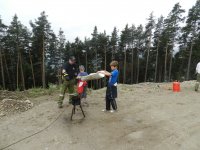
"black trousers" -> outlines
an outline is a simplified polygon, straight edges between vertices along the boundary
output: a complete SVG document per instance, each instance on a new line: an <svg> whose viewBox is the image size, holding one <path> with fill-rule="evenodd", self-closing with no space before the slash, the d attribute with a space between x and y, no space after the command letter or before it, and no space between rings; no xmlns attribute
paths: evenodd
<svg viewBox="0 0 200 150"><path fill-rule="evenodd" d="M107 86L106 95L106 110L110 110L111 109L111 105L113 110L117 110L117 104L115 99L117 96L117 87L115 86Z"/></svg>

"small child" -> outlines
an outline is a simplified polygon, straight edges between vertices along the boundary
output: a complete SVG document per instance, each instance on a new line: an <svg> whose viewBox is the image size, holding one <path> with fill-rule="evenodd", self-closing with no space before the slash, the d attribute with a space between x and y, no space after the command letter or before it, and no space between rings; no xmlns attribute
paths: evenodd
<svg viewBox="0 0 200 150"><path fill-rule="evenodd" d="M83 85L83 91L82 91L80 96L81 100L83 103L83 105L87 105L88 107L88 104L86 100L87 94L87 83L88 82L84 81L79 80L79 82L81 85L82 87ZM85 69L83 65L80 65L79 68L80 73L78 74L77 78L79 79L83 76L87 76L88 74L89 73L85 72Z"/></svg>
<svg viewBox="0 0 200 150"><path fill-rule="evenodd" d="M117 110L117 104L115 98L117 98L117 81L119 73L117 69L118 63L117 61L112 61L110 64L111 70L112 70L111 74L110 72L103 70L98 72L104 74L107 76L109 76L109 79L106 92L106 109L102 110L103 111L108 111L113 112ZM113 109L112 111L111 109L111 105Z"/></svg>

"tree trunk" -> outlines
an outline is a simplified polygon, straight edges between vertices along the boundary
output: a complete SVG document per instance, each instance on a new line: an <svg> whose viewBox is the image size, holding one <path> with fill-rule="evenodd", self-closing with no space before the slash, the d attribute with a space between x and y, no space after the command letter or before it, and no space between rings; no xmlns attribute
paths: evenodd
<svg viewBox="0 0 200 150"><path fill-rule="evenodd" d="M157 76L157 72L158 58L158 53L159 45L159 41L158 44L156 51L156 62L155 71L154 82L156 82Z"/></svg>
<svg viewBox="0 0 200 150"><path fill-rule="evenodd" d="M123 84L127 83L126 82L126 51L127 49L125 47L125 51L124 54L125 52L124 57L124 71L123 80Z"/></svg>
<svg viewBox="0 0 200 150"><path fill-rule="evenodd" d="M17 77L17 90L19 90L19 53L18 51L17 62L17 75L16 73Z"/></svg>
<svg viewBox="0 0 200 150"><path fill-rule="evenodd" d="M0 56L1 70L2 78L3 90L5 90L5 80L4 73L3 60L1 48L0 46Z"/></svg>
<svg viewBox="0 0 200 150"><path fill-rule="evenodd" d="M147 58L145 71L145 75L144 82L146 82L147 76L148 67L149 59L149 54L150 48L148 48L147 54Z"/></svg>
<svg viewBox="0 0 200 150"><path fill-rule="evenodd" d="M133 46L132 48L132 56L131 63L132 61L131 68L131 84L133 84Z"/></svg>
<svg viewBox="0 0 200 150"><path fill-rule="evenodd" d="M32 75L33 81L33 85L35 89L35 79L33 67L32 58L30 50L29 51L29 55L31 67Z"/></svg>
<svg viewBox="0 0 200 150"><path fill-rule="evenodd" d="M111 62L114 58L114 55L113 52L114 54L113 49L113 45L112 47L112 51Z"/></svg>
<svg viewBox="0 0 200 150"><path fill-rule="evenodd" d="M15 65L12 63L15 62L13 57L10 55L12 54L9 55L12 68L11 66L11 68L12 82L13 90L15 90L17 88L16 83L16 76L15 69L14 71ZM12 58L13 58L13 59L12 60Z"/></svg>
<svg viewBox="0 0 200 150"><path fill-rule="evenodd" d="M87 54L87 50L86 53L86 72L88 71L87 67L88 69L88 65Z"/></svg>
<svg viewBox="0 0 200 150"><path fill-rule="evenodd" d="M137 60L137 78L136 83L140 82L139 81L140 67L139 53L138 51L137 54L138 52L137 57L138 57Z"/></svg>
<svg viewBox="0 0 200 150"><path fill-rule="evenodd" d="M7 63L5 55L3 55L4 59L4 62L7 74L8 78L9 84L11 84L11 80L9 72ZM2 59L3 59L3 58L2 57Z"/></svg>
<svg viewBox="0 0 200 150"><path fill-rule="evenodd" d="M98 70L97 62L98 64L97 55L97 48L95 48L95 51L96 55L95 53L96 57L95 55L96 59L96 64L95 69L96 67L95 71L99 71ZM96 82L95 81L96 85L96 89L98 89L98 80L95 80Z"/></svg>
<svg viewBox="0 0 200 150"><path fill-rule="evenodd" d="M25 89L25 85L24 76L22 62L22 56L20 51L20 59L19 57L20 61L20 66L21 76L21 80L23 88L24 91Z"/></svg>
<svg viewBox="0 0 200 150"><path fill-rule="evenodd" d="M144 82L146 82L147 78L148 69L149 61L149 56L151 43L151 38L150 36L148 45L147 58L145 71L145 75Z"/></svg>
<svg viewBox="0 0 200 150"><path fill-rule="evenodd" d="M167 57L168 53L167 52L168 48L168 44L167 42L165 53L165 60L164 73L164 82L168 81L167 80Z"/></svg>
<svg viewBox="0 0 200 150"><path fill-rule="evenodd" d="M174 47L173 45L171 52L170 61L169 74L169 81L171 81L171 75L172 65L173 53L173 47Z"/></svg>
<svg viewBox="0 0 200 150"><path fill-rule="evenodd" d="M104 66L104 70L106 70L107 62L106 49L107 51L106 47L104 47L105 51L105 59L104 57L105 61L104 59L105 63ZM106 78L104 78L104 88L106 85Z"/></svg>
<svg viewBox="0 0 200 150"><path fill-rule="evenodd" d="M191 60L193 48L193 39L191 43L191 44L189 57L188 62L187 73L186 80L189 80L190 76L190 70Z"/></svg>
<svg viewBox="0 0 200 150"><path fill-rule="evenodd" d="M162 78L162 74L163 70L162 72L163 68L164 67L160 67L159 72L159 77L158 81L161 82Z"/></svg>
<svg viewBox="0 0 200 150"><path fill-rule="evenodd" d="M43 40L42 53L42 80L43 88L46 88L45 73L45 55L44 42L44 33L43 35Z"/></svg>

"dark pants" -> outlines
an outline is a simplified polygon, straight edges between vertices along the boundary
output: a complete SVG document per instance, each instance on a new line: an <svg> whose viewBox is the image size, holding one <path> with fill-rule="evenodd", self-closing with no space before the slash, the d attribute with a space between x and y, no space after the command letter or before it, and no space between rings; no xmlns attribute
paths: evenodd
<svg viewBox="0 0 200 150"><path fill-rule="evenodd" d="M200 82L200 74L198 72L197 75L197 80L195 86L195 91L198 91L199 86Z"/></svg>
<svg viewBox="0 0 200 150"><path fill-rule="evenodd" d="M110 110L112 105L113 110L117 110L117 104L115 98L117 98L117 87L115 86L107 86L106 95L106 110Z"/></svg>

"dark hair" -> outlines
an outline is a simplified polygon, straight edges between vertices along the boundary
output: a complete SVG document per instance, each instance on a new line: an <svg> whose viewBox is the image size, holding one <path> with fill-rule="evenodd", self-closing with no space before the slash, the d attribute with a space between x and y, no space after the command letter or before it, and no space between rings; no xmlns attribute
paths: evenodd
<svg viewBox="0 0 200 150"><path fill-rule="evenodd" d="M71 56L70 55L69 60L73 61L77 61L76 60L74 56Z"/></svg>

